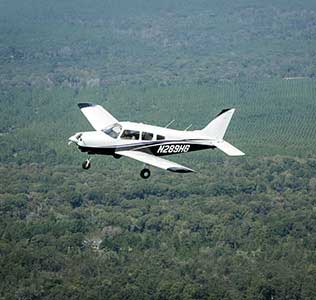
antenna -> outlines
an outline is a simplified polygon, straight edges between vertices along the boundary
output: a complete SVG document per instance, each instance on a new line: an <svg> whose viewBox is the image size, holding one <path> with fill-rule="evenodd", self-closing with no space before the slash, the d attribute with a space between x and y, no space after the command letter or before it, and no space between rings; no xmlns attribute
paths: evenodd
<svg viewBox="0 0 316 300"><path fill-rule="evenodd" d="M167 128L176 120L174 119L168 123L165 127L166 128Z"/></svg>
<svg viewBox="0 0 316 300"><path fill-rule="evenodd" d="M186 131L192 127L192 124L191 124L186 128L183 130Z"/></svg>

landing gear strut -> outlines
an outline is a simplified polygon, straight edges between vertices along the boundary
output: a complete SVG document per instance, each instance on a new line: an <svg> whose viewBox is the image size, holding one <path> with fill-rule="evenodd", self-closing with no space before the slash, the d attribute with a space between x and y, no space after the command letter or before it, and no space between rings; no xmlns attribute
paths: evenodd
<svg viewBox="0 0 316 300"><path fill-rule="evenodd" d="M87 160L85 160L82 164L83 169L88 170L91 166L91 162L88 158Z"/></svg>
<svg viewBox="0 0 316 300"><path fill-rule="evenodd" d="M140 175L143 179L147 179L149 178L151 173L150 174L150 170L147 168L143 168L145 169L141 170Z"/></svg>

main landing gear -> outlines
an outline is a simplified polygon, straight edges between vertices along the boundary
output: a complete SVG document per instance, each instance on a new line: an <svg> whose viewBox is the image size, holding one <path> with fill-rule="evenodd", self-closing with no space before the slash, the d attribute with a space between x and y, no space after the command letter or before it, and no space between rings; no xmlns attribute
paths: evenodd
<svg viewBox="0 0 316 300"><path fill-rule="evenodd" d="M151 173L148 167L146 166L141 170L140 175L143 179L148 179L150 177ZM90 169L91 165L91 161L90 158L86 159L82 164L82 168L86 170Z"/></svg>
<svg viewBox="0 0 316 300"><path fill-rule="evenodd" d="M151 173L150 174L150 170L147 168L143 168L145 169L141 170L140 175L143 179L147 179L149 178Z"/></svg>
<svg viewBox="0 0 316 300"><path fill-rule="evenodd" d="M90 159L86 159L88 160L85 160L82 164L83 169L87 170L91 167L91 163Z"/></svg>

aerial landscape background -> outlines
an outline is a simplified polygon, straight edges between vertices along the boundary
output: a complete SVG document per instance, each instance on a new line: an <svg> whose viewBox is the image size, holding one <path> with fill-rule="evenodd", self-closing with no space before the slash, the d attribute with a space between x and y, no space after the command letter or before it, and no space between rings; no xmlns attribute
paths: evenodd
<svg viewBox="0 0 316 300"><path fill-rule="evenodd" d="M297 299L316 299L316 153L316 2L309 0L265 1L253 0L219 1L194 0L129 0L8 1L0 1L0 299ZM175 174L152 168L152 177L145 181L138 176L143 164L125 159L116 160L111 157L93 157L91 170L82 170L81 163L87 156L66 143L74 132L93 130L77 106L77 102L93 102L104 106L118 119L164 126L174 119L173 128L183 129L192 124L191 130L202 128L224 108L233 107L237 109L225 138L247 154L240 158L229 158L215 149L173 156L170 159L198 170L197 174Z"/></svg>

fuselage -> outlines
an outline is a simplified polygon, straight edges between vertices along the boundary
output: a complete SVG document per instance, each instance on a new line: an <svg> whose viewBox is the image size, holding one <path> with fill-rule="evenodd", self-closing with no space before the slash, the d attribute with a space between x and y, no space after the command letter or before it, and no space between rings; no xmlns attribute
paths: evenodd
<svg viewBox="0 0 316 300"><path fill-rule="evenodd" d="M115 155L116 151L135 150L146 152L157 156L161 156L182 153L211 148L214 148L213 141L200 130L190 131L183 131L140 123L128 122L118 122L106 128L97 131L79 132L69 138L70 141L76 143L81 151L90 154L94 154Z"/></svg>

